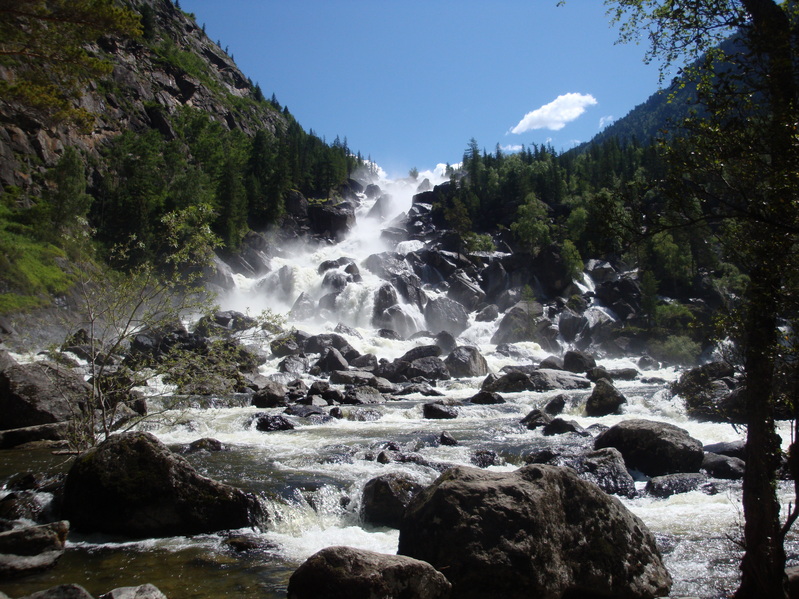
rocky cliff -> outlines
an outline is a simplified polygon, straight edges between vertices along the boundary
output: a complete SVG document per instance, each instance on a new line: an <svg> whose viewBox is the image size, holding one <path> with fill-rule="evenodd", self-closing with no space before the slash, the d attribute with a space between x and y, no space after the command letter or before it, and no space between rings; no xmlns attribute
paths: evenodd
<svg viewBox="0 0 799 599"><path fill-rule="evenodd" d="M219 45L210 40L191 15L184 13L169 0L126 0L127 4L142 16L144 35L138 39L102 38L88 48L92 55L109 61L114 66L111 74L106 80L90 82L83 90L78 104L95 117L90 130L83 130L74 124L64 123L53 126L17 106L0 103L0 192L11 192L19 203L29 202L28 197L38 195L44 171L55 164L66 146L75 146L94 158L98 157L105 143L126 130L158 129L167 139L173 134L168 116L183 106L198 108L228 129L239 129L252 136L259 128L274 132L284 119L280 112L268 102L254 101L254 86ZM0 77L11 78L14 73L0 68Z"/></svg>

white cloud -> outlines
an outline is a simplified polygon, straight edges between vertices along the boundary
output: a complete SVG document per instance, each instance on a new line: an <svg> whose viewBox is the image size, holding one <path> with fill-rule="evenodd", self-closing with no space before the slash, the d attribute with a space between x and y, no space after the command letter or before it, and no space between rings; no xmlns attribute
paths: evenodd
<svg viewBox="0 0 799 599"><path fill-rule="evenodd" d="M551 102L525 115L517 125L510 130L511 133L518 134L537 129L561 130L567 123L576 119L584 113L587 107L599 103L591 94L567 93L559 96Z"/></svg>
<svg viewBox="0 0 799 599"><path fill-rule="evenodd" d="M607 126L611 124L616 120L614 116L610 115L608 115L600 118L599 123L599 129L601 130L603 129Z"/></svg>
<svg viewBox="0 0 799 599"><path fill-rule="evenodd" d="M519 144L507 144L509 145L501 146L501 150L505 151L506 152L518 152L522 150L523 146Z"/></svg>

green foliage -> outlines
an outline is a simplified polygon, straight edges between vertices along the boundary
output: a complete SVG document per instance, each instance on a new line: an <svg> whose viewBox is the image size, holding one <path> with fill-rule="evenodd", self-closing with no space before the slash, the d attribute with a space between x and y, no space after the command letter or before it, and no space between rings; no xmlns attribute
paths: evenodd
<svg viewBox="0 0 799 599"><path fill-rule="evenodd" d="M654 321L657 328L677 334L686 332L694 325L695 319L693 314L685 305L678 303L671 303L655 306Z"/></svg>
<svg viewBox="0 0 799 599"><path fill-rule="evenodd" d="M659 361L677 366L688 367L696 365L699 356L701 352L701 345L689 337L684 335L667 336L664 340L655 340L649 343L649 351L650 355Z"/></svg>
<svg viewBox="0 0 799 599"><path fill-rule="evenodd" d="M552 241L550 227L548 220L548 210L546 205L532 193L525 198L525 203L518 208L518 218L511 226L511 230L527 250L534 254Z"/></svg>
<svg viewBox="0 0 799 599"><path fill-rule="evenodd" d="M49 187L45 192L38 206L40 213L47 225L48 232L56 239L84 226L84 222L92 201L91 197L86 192L87 183L85 173L85 168L80 155L74 147L67 147L57 165L48 174Z"/></svg>
<svg viewBox="0 0 799 599"><path fill-rule="evenodd" d="M12 70L15 76L0 78L0 102L20 104L30 113L51 123L68 120L87 126L94 120L87 111L73 106L72 101L79 96L83 84L87 81L111 73L111 63L88 53L85 46L104 35L138 36L142 33L137 13L108 0L17 0L3 3L0 7L0 64Z"/></svg>
<svg viewBox="0 0 799 599"><path fill-rule="evenodd" d="M148 260L132 264L124 273L87 259L79 261L76 265L78 308L82 313L86 339L90 345L89 362L91 393L89 404L92 408L81 412L83 434L79 437L93 443L96 439L96 431L106 438L113 430L120 407L135 400L129 392L133 387L142 385L149 376L163 373L154 362L147 365L155 370L148 372L142 368L117 370L105 356L120 354L136 335L146 329L168 330L188 314L209 310L210 299L205 291L202 276L203 268L209 264L212 251L219 244L209 227L210 211L202 207L193 207L165 214L159 221L163 248L158 266ZM131 265L130 256L139 251L140 242L134 239L129 243L117 245L111 248L111 263ZM83 256L91 255L87 248Z"/></svg>
<svg viewBox="0 0 799 599"><path fill-rule="evenodd" d="M468 252L492 252L496 249L493 241L490 235L473 233L474 232L469 232L464 235L464 243Z"/></svg>
<svg viewBox="0 0 799 599"><path fill-rule="evenodd" d="M584 264L579 252L574 243L571 240L567 239L561 243L561 254L568 276L572 279L577 279L583 274Z"/></svg>
<svg viewBox="0 0 799 599"><path fill-rule="evenodd" d="M0 230L0 270L3 274L3 292L0 296L0 312L8 312L47 304L52 296L66 293L73 281L72 277L60 267L65 254L54 246L20 235Z"/></svg>

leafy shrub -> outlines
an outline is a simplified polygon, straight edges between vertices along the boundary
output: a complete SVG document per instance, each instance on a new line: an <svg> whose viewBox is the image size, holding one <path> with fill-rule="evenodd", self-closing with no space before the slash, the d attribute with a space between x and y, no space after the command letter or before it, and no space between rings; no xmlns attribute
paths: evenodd
<svg viewBox="0 0 799 599"><path fill-rule="evenodd" d="M658 340L650 342L649 347L649 352L655 359L668 364L684 366L690 366L695 365L701 350L699 343L684 335L671 335L662 340Z"/></svg>

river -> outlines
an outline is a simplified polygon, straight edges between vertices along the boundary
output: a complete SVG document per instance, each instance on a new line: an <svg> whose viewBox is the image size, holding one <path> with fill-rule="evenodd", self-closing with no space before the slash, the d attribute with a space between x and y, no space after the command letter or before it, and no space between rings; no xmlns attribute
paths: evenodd
<svg viewBox="0 0 799 599"><path fill-rule="evenodd" d="M173 599L216 597L284 598L289 576L300 563L317 550L333 545L347 545L388 553L397 552L398 530L365 526L360 519L361 491L370 478L397 471L427 485L437 477L440 464L472 464L477 451L492 451L496 457L492 470L512 470L524 464L526 455L543 446L585 443L582 438L567 436L546 437L519 424L522 417L561 392L503 394L506 404L460 406L455 420L425 420L421 406L433 399L416 394L373 406L341 406L343 418L314 423L296 417L294 430L264 433L247 424L256 412L282 413L283 408L259 409L246 405L246 398L223 398L211 409L187 408L140 424L175 449L206 436L223 442L226 451L186 455L202 474L263 495L271 520L265 531L245 530L187 538L182 537L136 541L70 534L67 553L52 571L0 585L12 598L63 583L79 583L96 595L119 586L153 583ZM639 480L639 497L620 499L653 530L674 582L671 596L723 597L735 589L740 551L734 542L741 534L740 482L714 481L715 493L695 491L657 500L643 493L645 481ZM272 261L272 274L284 266L291 275L290 293L275 290L274 274L255 280L237 276L237 290L219 299L222 307L255 313L265 308L286 314L301 291L317 299L325 293L318 265L346 255L360 265L368 255L388 249L405 252L419 248L418 241L387 248L380 237L381 223L364 217L372 203L364 200L355 230L341 244L292 249ZM587 428L595 424L610 426L628 417L645 418L679 425L705 444L742 439L743 433L729 425L697 422L687 419L681 399L672 397L668 385L681 374L672 368L645 371L636 380L615 382L628 401L620 415L585 418L582 407L590 391L570 392L564 416ZM372 297L381 280L361 266L362 281L348 284L336 303L336 310L318 320L287 323L310 333L330 332L341 322L352 330L342 334L357 351L392 360L423 340L403 341L383 339L371 325ZM507 365L537 363L549 354L534 343L517 343L512 357L499 352L489 341L499 322L475 322L472 313L469 328L458 337L459 344L477 346L495 373ZM53 471L66 469L66 460L43 451L0 451L0 483L21 470ZM437 389L450 399L463 400L475 394L483 377L438 382ZM415 185L382 183L391 192L393 204L389 216L408 209ZM598 360L606 368L636 368L637 355L626 359ZM387 462L379 457L384 450L397 450L413 459ZM264 375L276 375L280 358L272 358L259 370ZM797 563L799 544L793 535L787 548L791 564ZM437 443L443 430L459 442L455 447ZM418 329L425 328L422 314L408 308ZM781 483L780 492L787 509L792 489ZM786 425L780 430L787 448L790 431ZM307 383L316 379L304 374Z"/></svg>

